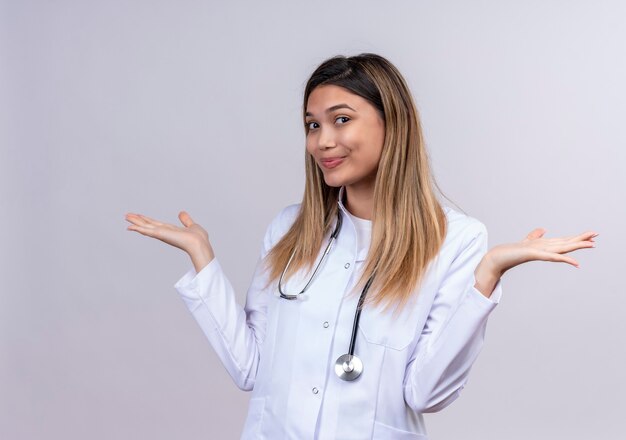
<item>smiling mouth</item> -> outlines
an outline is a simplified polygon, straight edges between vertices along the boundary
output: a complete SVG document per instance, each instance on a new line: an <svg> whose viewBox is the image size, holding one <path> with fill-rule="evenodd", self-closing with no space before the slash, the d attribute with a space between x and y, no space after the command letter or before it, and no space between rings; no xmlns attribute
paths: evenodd
<svg viewBox="0 0 626 440"><path fill-rule="evenodd" d="M330 169L334 168L340 165L345 159L345 157L341 157L343 158L338 158L326 160L321 160L321 163L325 168Z"/></svg>

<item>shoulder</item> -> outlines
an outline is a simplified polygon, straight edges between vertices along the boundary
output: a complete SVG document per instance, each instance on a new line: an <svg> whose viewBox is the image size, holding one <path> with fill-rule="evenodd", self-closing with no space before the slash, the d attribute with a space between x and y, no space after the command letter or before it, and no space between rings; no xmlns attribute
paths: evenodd
<svg viewBox="0 0 626 440"><path fill-rule="evenodd" d="M488 233L485 224L476 218L463 213L448 206L443 206L447 221L447 232L442 251L447 250L451 251L455 254L469 245L473 241L478 239L486 242Z"/></svg>
<svg viewBox="0 0 626 440"><path fill-rule="evenodd" d="M278 242L281 237L287 232L299 214L301 203L295 203L286 206L279 211L273 218L267 228L266 234L266 238L272 245Z"/></svg>

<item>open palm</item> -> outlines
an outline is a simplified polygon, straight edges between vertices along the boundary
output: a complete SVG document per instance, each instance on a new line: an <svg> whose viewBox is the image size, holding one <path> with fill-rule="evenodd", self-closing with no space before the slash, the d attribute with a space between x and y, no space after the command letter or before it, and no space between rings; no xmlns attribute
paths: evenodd
<svg viewBox="0 0 626 440"><path fill-rule="evenodd" d="M178 226L158 221L144 215L132 213L127 213L124 218L131 223L126 229L138 232L143 235L158 239L166 243L176 247L188 253L196 246L198 242L208 242L208 233L203 227L193 221L189 214L185 211L181 211L178 216L183 226Z"/></svg>
<svg viewBox="0 0 626 440"><path fill-rule="evenodd" d="M500 274L518 265L526 262L540 260L558 262L564 262L579 268L578 262L570 256L563 255L579 249L590 248L596 247L593 238L600 234L590 231L578 235L553 238L542 238L547 231L543 228L537 228L532 231L521 241L514 243L497 245L489 250L491 261L494 267L498 268Z"/></svg>

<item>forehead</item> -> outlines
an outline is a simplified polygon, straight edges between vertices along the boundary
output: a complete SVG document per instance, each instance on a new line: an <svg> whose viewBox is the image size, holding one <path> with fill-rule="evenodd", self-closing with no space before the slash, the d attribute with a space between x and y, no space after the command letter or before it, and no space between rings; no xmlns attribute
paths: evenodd
<svg viewBox="0 0 626 440"><path fill-rule="evenodd" d="M357 95L342 87L334 85L322 85L316 87L309 95L307 102L307 111L311 112L324 111L326 108L339 103L346 103L357 110L357 107L362 107L368 103L365 99Z"/></svg>

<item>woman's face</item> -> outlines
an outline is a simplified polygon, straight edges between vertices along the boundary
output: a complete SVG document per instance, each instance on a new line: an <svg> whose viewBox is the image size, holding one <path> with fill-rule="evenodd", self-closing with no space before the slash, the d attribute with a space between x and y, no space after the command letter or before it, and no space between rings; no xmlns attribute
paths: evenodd
<svg viewBox="0 0 626 440"><path fill-rule="evenodd" d="M375 107L365 99L350 92L345 88L333 85L323 85L315 88L309 95L306 111L305 124L309 129L306 139L306 149L313 157L323 173L326 184L332 187L349 186L373 186L382 150L385 134L385 124Z"/></svg>

